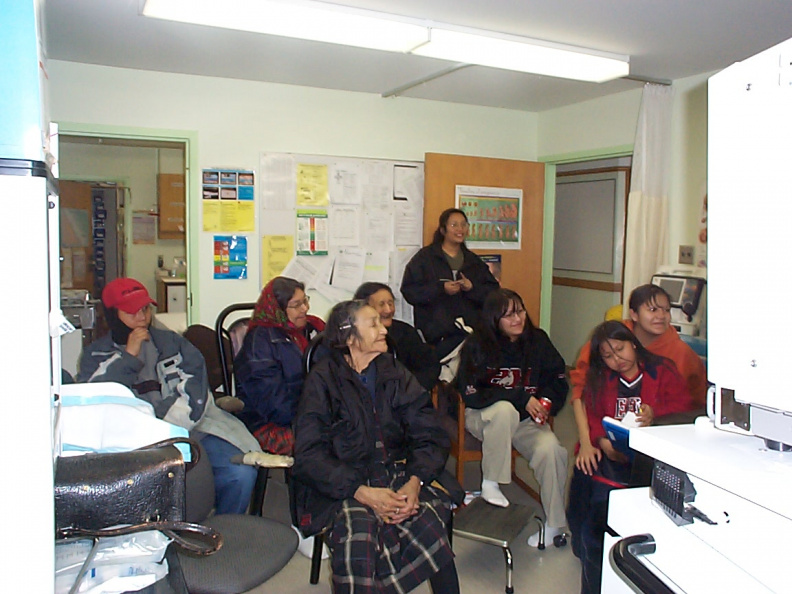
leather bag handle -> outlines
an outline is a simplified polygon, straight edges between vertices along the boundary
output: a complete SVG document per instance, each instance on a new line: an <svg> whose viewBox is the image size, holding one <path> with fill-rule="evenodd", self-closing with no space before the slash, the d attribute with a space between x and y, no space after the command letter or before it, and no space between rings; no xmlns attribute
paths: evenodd
<svg viewBox="0 0 792 594"><path fill-rule="evenodd" d="M168 521L164 522L148 522L140 524L95 530L90 530L75 528L66 528L59 531L64 537L80 536L95 537L93 538L120 536L152 530L160 531L170 538L179 546L185 550L201 556L209 555L218 551L223 546L223 539L221 534L213 528L196 523ZM188 535L198 539L188 539L183 536Z"/></svg>

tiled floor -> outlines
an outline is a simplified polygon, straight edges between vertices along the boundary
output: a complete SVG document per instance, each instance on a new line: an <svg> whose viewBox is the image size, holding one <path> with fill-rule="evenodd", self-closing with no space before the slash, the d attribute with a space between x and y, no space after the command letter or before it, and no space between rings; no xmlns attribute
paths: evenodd
<svg viewBox="0 0 792 594"><path fill-rule="evenodd" d="M580 588L580 563L573 555L569 545L559 548L549 545L543 552L527 546L526 538L538 528L532 521L515 540L511 547L514 565L513 582L515 593L531 593L576 594ZM456 537L453 542L462 594L497 594L505 590L505 566L504 555L500 547ZM249 594L326 594L331 592L329 562L324 560L319 583L314 586L309 584L310 560L297 552L284 569L264 584L250 591ZM286 492L279 473L274 473L269 486L265 505L272 516L287 521ZM567 404L556 419L554 429L562 444L572 453L576 439L571 407ZM503 489L510 501L540 507L515 485L508 485ZM466 465L466 489L477 489L481 471L476 463ZM529 482L533 480L529 470L524 465L518 465L518 473ZM431 593L427 583L414 591L420 594Z"/></svg>

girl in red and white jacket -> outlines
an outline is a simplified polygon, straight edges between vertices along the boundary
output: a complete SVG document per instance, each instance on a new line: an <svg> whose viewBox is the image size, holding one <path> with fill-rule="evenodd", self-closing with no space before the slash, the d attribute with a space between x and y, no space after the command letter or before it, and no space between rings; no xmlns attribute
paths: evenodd
<svg viewBox="0 0 792 594"><path fill-rule="evenodd" d="M691 400L686 383L679 373L673 361L649 352L623 323L616 321L608 321L597 326L592 334L590 364L583 393L583 399L587 413L591 445L601 452L610 459L617 462L626 462L626 457L615 450L606 436L602 423L603 417L609 416L620 421L628 412L633 412L641 426L650 426L656 417L689 410ZM576 464L580 469L586 471L581 464Z"/></svg>
<svg viewBox="0 0 792 594"><path fill-rule="evenodd" d="M594 449L594 456L577 456L575 469L570 486L567 520L572 533L572 546L574 554L580 558L582 567L581 594L600 594L603 538L607 521L608 494L613 485L626 483L630 477L633 466L625 454L617 450L607 436L602 424L603 416L621 419L629 412L634 412L638 425L649 426L659 417L689 410L690 397L687 385L672 361L649 352L623 323L616 321L607 321L595 328L591 338L590 362L582 397L587 415L591 445Z"/></svg>

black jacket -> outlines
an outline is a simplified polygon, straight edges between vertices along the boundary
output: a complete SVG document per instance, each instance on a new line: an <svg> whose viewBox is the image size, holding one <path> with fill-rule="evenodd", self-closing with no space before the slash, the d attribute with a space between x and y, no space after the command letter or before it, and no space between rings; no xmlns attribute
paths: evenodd
<svg viewBox="0 0 792 594"><path fill-rule="evenodd" d="M475 333L464 345L455 385L468 408L481 409L503 400L511 402L520 414L520 420L525 420L529 416L525 408L531 396L550 399L552 403L550 415L555 416L565 403L569 388L565 373L565 362L544 331L535 327L529 343L519 342L512 345L501 344L501 355L497 365L489 364ZM505 356L510 346L518 351L516 358Z"/></svg>
<svg viewBox="0 0 792 594"><path fill-rule="evenodd" d="M428 393L408 371L389 354L380 355L372 363L376 368L375 399L373 407L368 390L338 351L333 351L330 356L318 362L306 378L295 421L295 462L292 470L296 513L300 528L306 536L316 533L329 524L344 499L352 498L359 486L367 484L369 475L376 464L376 440L383 440L388 463L406 460L406 477L414 475L427 484L439 476L445 465L449 447L449 437L441 427ZM378 432L375 414L379 422Z"/></svg>
<svg viewBox="0 0 792 594"><path fill-rule="evenodd" d="M494 278L486 264L478 256L462 245L464 260L460 271L473 283L473 288L467 292L461 291L455 295L446 294L443 287L444 281L452 278L451 268L439 244L432 244L423 248L410 260L405 269L401 286L401 292L405 298L414 308L414 317L415 325L422 333L427 343L435 345L442 339L457 334L454 323L456 317L462 317L469 326L475 325L484 301L491 291L499 287L498 281Z"/></svg>
<svg viewBox="0 0 792 594"><path fill-rule="evenodd" d="M404 322L394 319L388 330L388 337L393 345L397 359L414 374L424 388L430 391L437 384L440 372L440 365L434 348L423 341L414 327Z"/></svg>

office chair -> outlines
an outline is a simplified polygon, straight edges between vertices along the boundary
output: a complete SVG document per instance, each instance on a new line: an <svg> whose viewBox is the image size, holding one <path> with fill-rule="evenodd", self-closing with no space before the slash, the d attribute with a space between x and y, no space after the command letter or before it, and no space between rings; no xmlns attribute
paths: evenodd
<svg viewBox="0 0 792 594"><path fill-rule="evenodd" d="M197 465L186 474L186 520L214 528L222 534L224 543L219 551L209 556L196 556L181 552L177 553L188 590L191 594L240 594L258 586L278 572L289 562L297 548L298 540L294 530L286 524L272 519L244 514L225 514L210 516L214 503L214 482L209 460L201 446L201 456Z"/></svg>
<svg viewBox="0 0 792 594"><path fill-rule="evenodd" d="M223 379L224 395L233 396L235 392L234 360L242 346L250 317L255 308L255 302L232 304L222 310L215 321L216 350ZM251 513L257 516L261 516L269 473L269 469L265 467L259 467L257 476L251 500ZM231 315L246 311L248 315Z"/></svg>
<svg viewBox="0 0 792 594"><path fill-rule="evenodd" d="M217 335L214 329L199 324L195 324L188 327L184 335L201 353L205 360L209 382L209 386L215 398L215 403L222 409L232 414L240 412L244 406L243 402L226 392L224 382L224 375L221 365L219 351L217 347ZM230 342L223 337L223 342L228 343L227 348L230 349Z"/></svg>
<svg viewBox="0 0 792 594"><path fill-rule="evenodd" d="M216 320L215 330L221 371L223 375L223 383L227 396L235 393L233 360L241 348L247 331L247 327L250 317L256 306L255 302L231 304L221 311ZM241 315L231 316L239 312L247 312L247 315Z"/></svg>
<svg viewBox="0 0 792 594"><path fill-rule="evenodd" d="M226 379L226 374L233 379L232 357L227 358L225 366L220 354L222 352L217 346L222 342L227 352L231 353L231 341L224 336L218 337L216 331L202 325L191 325L185 332L184 336L200 351L205 359L210 387L218 407L234 415L243 409L244 403L228 393L225 387L228 383ZM251 513L261 517L266 485L269 475L269 468L258 466L256 480L251 498ZM247 318L238 326L246 329Z"/></svg>

